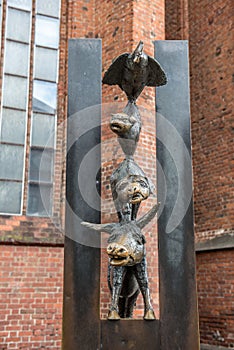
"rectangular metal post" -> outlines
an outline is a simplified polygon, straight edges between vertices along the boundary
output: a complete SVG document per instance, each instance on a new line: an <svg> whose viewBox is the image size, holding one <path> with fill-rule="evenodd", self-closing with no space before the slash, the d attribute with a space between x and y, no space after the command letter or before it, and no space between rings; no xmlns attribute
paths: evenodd
<svg viewBox="0 0 234 350"><path fill-rule="evenodd" d="M193 214L192 181L190 123L190 105L188 53L188 41L156 41L155 46L155 57L161 64L167 75L168 84L157 89L156 100L157 117L156 121L157 129L157 182L158 200L162 203L158 221L159 258L160 310L160 324L161 350L199 350L199 343L197 307L195 269L194 233Z"/></svg>
<svg viewBox="0 0 234 350"><path fill-rule="evenodd" d="M83 227L80 223L81 221L100 222L100 176L101 154L100 146L101 128L101 39L71 39L69 43L68 72L68 110L66 192L65 254L64 267L64 297L63 320L63 350L82 350L99 349L100 341L99 298L100 282L100 235Z"/></svg>
<svg viewBox="0 0 234 350"><path fill-rule="evenodd" d="M131 349L138 350L146 349L153 350L160 350L159 322L159 320L150 321L140 320L134 320L124 319L119 321L115 321L101 320L101 338L102 350L127 350Z"/></svg>

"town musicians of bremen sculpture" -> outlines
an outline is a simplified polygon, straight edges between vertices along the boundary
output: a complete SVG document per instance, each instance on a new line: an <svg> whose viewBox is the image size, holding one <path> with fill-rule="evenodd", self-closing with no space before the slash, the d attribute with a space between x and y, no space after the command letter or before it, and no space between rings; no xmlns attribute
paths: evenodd
<svg viewBox="0 0 234 350"><path fill-rule="evenodd" d="M141 230L150 222L157 212L159 204L154 205L151 210L139 219L137 219L137 213L142 200L146 200L155 188L143 171L134 161L134 156L141 130L141 117L135 101L146 86L158 86L165 85L167 81L165 73L157 61L143 52L143 43L141 40L132 54L126 53L116 58L104 75L103 84L118 85L127 94L128 102L123 112L111 115L110 128L117 135L119 143L125 155L124 159L110 177L111 189L113 198L119 221L118 223L97 224L81 222L86 226L95 230L109 233L108 245L106 250L109 257L108 278L108 284L112 294L112 298L108 317L109 321L132 317L134 305L141 290L144 301L144 320L155 320L155 315L150 300L150 294L148 284L145 244L145 238Z"/></svg>

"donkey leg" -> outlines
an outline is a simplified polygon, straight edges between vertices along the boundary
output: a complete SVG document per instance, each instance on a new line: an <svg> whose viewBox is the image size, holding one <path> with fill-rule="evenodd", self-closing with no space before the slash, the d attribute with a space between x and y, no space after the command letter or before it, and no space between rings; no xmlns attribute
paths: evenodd
<svg viewBox="0 0 234 350"><path fill-rule="evenodd" d="M135 275L139 285L139 287L143 296L145 309L144 314L144 319L147 320L153 320L155 319L155 315L151 303L150 298L150 294L148 284L147 265L146 258L144 257L140 264L135 265Z"/></svg>
<svg viewBox="0 0 234 350"><path fill-rule="evenodd" d="M120 320L118 303L119 302L119 298L122 286L123 280L125 273L125 268L123 267L113 267L112 273L113 273L112 293L112 297L111 304L109 311L108 318L110 320Z"/></svg>

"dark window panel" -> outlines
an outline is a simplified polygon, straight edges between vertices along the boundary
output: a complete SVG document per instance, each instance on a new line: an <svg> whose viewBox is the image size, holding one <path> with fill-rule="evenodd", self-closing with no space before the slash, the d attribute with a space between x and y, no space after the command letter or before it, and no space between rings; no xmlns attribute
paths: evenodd
<svg viewBox="0 0 234 350"><path fill-rule="evenodd" d="M3 108L2 113L1 137L1 141L4 142L20 144L24 145L25 139L26 117L26 112L17 110Z"/></svg>
<svg viewBox="0 0 234 350"><path fill-rule="evenodd" d="M36 12L45 15L55 17L59 17L60 15L60 1L58 0L46 0L48 1L42 0L37 0L36 5Z"/></svg>
<svg viewBox="0 0 234 350"><path fill-rule="evenodd" d="M48 113L53 114L55 114L56 110L57 100L57 84L49 82L44 81L34 80L33 89L33 110L35 111Z"/></svg>
<svg viewBox="0 0 234 350"><path fill-rule="evenodd" d="M21 205L22 187L22 183L4 181L0 181L0 211L1 213L10 214L20 214L21 210Z"/></svg>
<svg viewBox="0 0 234 350"><path fill-rule="evenodd" d="M27 104L28 81L28 79L20 77L4 75L3 94L3 105L9 107L15 108L22 109L26 110Z"/></svg>
<svg viewBox="0 0 234 350"><path fill-rule="evenodd" d="M24 44L11 41L6 41L5 50L5 73L9 73L15 75L28 76L29 74L29 46L28 44Z"/></svg>
<svg viewBox="0 0 234 350"><path fill-rule="evenodd" d="M47 17L38 15L36 17L36 25L35 40L35 44L41 46L53 48L58 48L59 44L59 20L57 19Z"/></svg>
<svg viewBox="0 0 234 350"><path fill-rule="evenodd" d="M0 144L0 179L5 179L20 180L22 181L24 162L24 147L22 146Z"/></svg>
<svg viewBox="0 0 234 350"><path fill-rule="evenodd" d="M32 133L31 142L32 146L47 147L54 147L55 133L55 120L56 120L54 116L41 114L37 113L34 113L32 119Z"/></svg>
<svg viewBox="0 0 234 350"><path fill-rule="evenodd" d="M36 47L35 52L35 58L34 75L36 79L46 80L56 82L57 78L58 55L58 54L57 50L49 49L40 47Z"/></svg>
<svg viewBox="0 0 234 350"><path fill-rule="evenodd" d="M29 184L28 199L28 204L27 213L28 215L37 216L51 216L52 208L52 186L44 185L40 184Z"/></svg>
<svg viewBox="0 0 234 350"><path fill-rule="evenodd" d="M36 149L31 149L30 156L30 165L29 180L32 181L48 182L52 182L53 176L53 152L52 150L42 149L44 150Z"/></svg>
<svg viewBox="0 0 234 350"><path fill-rule="evenodd" d="M28 43L30 42L31 20L30 18L31 14L28 12L18 10L9 8L8 10L7 21L7 31L6 36L8 39L12 39L14 40L23 42Z"/></svg>

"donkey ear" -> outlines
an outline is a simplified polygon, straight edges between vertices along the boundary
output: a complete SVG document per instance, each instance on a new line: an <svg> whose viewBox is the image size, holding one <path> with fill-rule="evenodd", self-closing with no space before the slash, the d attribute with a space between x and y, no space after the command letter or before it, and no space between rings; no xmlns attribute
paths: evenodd
<svg viewBox="0 0 234 350"><path fill-rule="evenodd" d="M103 224L98 224L86 222L81 222L81 226L82 225L88 228L95 230L99 232L103 232L102 231L109 233L110 235L113 229L116 224L115 223Z"/></svg>
<svg viewBox="0 0 234 350"><path fill-rule="evenodd" d="M157 212L160 205L160 203L159 203L155 205L154 205L148 213L147 213L138 220L136 222L137 226L141 229L143 228L153 219Z"/></svg>

